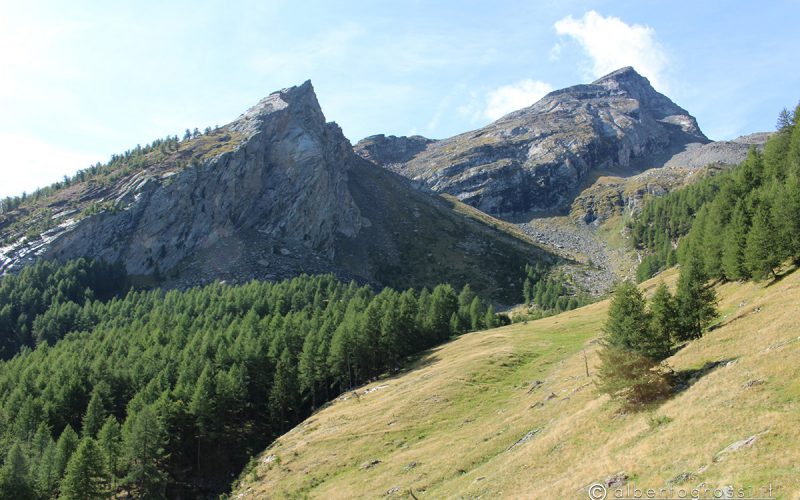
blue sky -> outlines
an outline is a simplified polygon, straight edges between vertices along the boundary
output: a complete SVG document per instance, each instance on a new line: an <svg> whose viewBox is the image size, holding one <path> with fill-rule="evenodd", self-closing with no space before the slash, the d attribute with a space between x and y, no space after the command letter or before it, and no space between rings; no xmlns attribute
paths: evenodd
<svg viewBox="0 0 800 500"><path fill-rule="evenodd" d="M506 112L529 105L548 90L590 81L620 66L633 65L662 91L696 116L702 129L713 139L729 139L745 133L773 129L779 110L800 100L800 75L796 52L800 44L800 3L796 0L761 2L721 1L438 1L314 2L310 1L130 2L0 1L0 196L28 191L141 143L189 128L227 124L266 94L311 78L327 118L340 124L351 142L375 133L446 137L484 125Z"/></svg>

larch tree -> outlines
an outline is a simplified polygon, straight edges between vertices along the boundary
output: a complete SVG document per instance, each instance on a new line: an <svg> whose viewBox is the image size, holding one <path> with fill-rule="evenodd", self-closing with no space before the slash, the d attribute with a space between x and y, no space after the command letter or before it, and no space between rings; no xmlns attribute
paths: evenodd
<svg viewBox="0 0 800 500"><path fill-rule="evenodd" d="M718 314L716 306L716 295L714 289L707 284L708 278L698 248L696 244L690 246L680 270L676 294L676 300L679 323L675 338L678 342L699 338L705 329Z"/></svg>
<svg viewBox="0 0 800 500"><path fill-rule="evenodd" d="M65 500L97 500L110 498L109 479L102 451L95 440L87 437L82 440L67 464L65 475L61 484L61 497Z"/></svg>

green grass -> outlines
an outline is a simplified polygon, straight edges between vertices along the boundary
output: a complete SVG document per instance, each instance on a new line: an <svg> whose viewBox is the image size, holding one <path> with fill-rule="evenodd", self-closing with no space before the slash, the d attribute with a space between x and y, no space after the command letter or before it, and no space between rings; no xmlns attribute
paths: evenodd
<svg viewBox="0 0 800 500"><path fill-rule="evenodd" d="M777 498L793 498L800 489L800 432L796 416L800 410L800 341L767 351L767 347L800 337L793 313L800 305L800 273L794 273L775 285L727 284L718 288L722 309L729 312L720 327L689 345L667 361L677 370L685 370L723 359L737 359L736 365L714 369L687 389L651 412L624 414L617 405L595 391L592 377L586 378L583 351L587 352L590 374L596 374L598 338L607 305L606 301L544 319L466 335L424 355L410 371L372 383L389 386L361 397L338 400L277 441L261 457L275 452L286 458L278 468L259 465L259 482L244 482L235 494L247 492L243 497L298 498L358 498L383 496L392 488L400 488L393 496L407 498L410 487L418 498L528 497L575 498L580 488L623 470L641 486L660 487L683 472L695 474L690 484L753 486L773 482ZM753 445L714 462L720 449L770 427L770 431ZM673 270L642 285L649 293L661 279L674 286L677 274ZM541 429L532 439L509 450L517 441L533 429ZM362 470L360 464L373 459L382 460L378 466ZM746 389L744 384L755 377L767 381ZM420 464L411 470L404 469L412 460ZM312 486L304 470L316 478ZM535 381L542 383L530 391Z"/></svg>

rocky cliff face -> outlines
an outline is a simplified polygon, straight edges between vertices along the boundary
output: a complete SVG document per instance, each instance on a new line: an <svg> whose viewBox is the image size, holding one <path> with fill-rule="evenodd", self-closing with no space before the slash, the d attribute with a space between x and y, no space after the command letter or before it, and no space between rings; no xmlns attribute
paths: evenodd
<svg viewBox="0 0 800 500"><path fill-rule="evenodd" d="M622 168L632 172L659 166L692 144L704 144L709 142L689 113L652 88L648 81L630 68L623 68L587 85L579 85L550 93L532 106L512 113L481 129L426 145L425 149L395 170L411 178L422 181L435 191L449 193L463 201L493 215L506 216L538 210L568 207L591 170L601 168Z"/></svg>
<svg viewBox="0 0 800 500"><path fill-rule="evenodd" d="M423 286L446 280L456 284L473 280L489 295L513 297L524 263L551 257L525 240L469 215L458 203L414 188L405 178L379 168L358 156L335 123L326 123L310 82L271 94L232 123L209 135L183 142L176 152L99 186L91 180L60 191L34 209L29 207L1 216L0 238L8 243L0 251L0 271L10 272L36 258L68 259L85 256L123 262L130 274L155 276L174 286L186 286L218 279L242 281L254 278L283 278L301 273L334 272L342 277L395 286ZM56 220L38 235L30 228Z"/></svg>
<svg viewBox="0 0 800 500"><path fill-rule="evenodd" d="M771 133L758 133L737 138L732 141L721 141L704 144L689 144L686 150L675 155L660 168L654 168L632 176L625 177L612 175L600 176L574 199L569 213L576 220L597 225L611 217L626 212L636 212L642 207L646 196L660 196L707 176L716 174L744 161L751 147L762 150Z"/></svg>
<svg viewBox="0 0 800 500"><path fill-rule="evenodd" d="M61 237L54 240L42 256L64 258L91 255L110 261L122 260L131 274L151 274L157 266L162 271L172 269L187 258L243 231L266 236L270 240L292 242L326 257L333 257L333 238L336 233L354 234L360 229L361 217L346 189L347 173L352 158L340 129L334 124L327 124L317 104L310 81L300 86L271 94L229 126L230 130L245 134L247 138L238 148L195 167L155 178L145 171L119 186L116 199L116 210L85 219Z"/></svg>
<svg viewBox="0 0 800 500"><path fill-rule="evenodd" d="M357 154L364 158L395 172L401 173L406 163L425 150L429 144L435 143L437 141L417 135L408 137L404 136L399 137L391 135L387 136L380 134L367 137L358 142L354 148Z"/></svg>

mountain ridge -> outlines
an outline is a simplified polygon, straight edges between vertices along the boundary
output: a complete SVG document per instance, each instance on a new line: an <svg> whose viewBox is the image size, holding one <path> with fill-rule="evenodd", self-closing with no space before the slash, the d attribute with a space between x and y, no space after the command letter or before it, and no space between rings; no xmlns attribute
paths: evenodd
<svg viewBox="0 0 800 500"><path fill-rule="evenodd" d="M62 199L38 208L38 215L52 226L41 233L19 232L25 209L5 215L3 238L12 242L0 249L0 268L5 273L38 258L66 260L86 256L124 264L130 275L155 278L166 286L186 287L219 279L238 282L254 279L279 279L305 273L332 272L345 279L399 286L434 286L437 280L462 285L470 280L507 301L515 301L524 264L555 259L523 237L461 209L457 201L440 198L358 156L338 125L325 119L310 80L300 85L271 93L230 124L179 143L141 168L120 176L99 190L91 180L71 186ZM208 142L214 145L209 151L198 146ZM15 213L18 218L18 232L13 232Z"/></svg>
<svg viewBox="0 0 800 500"><path fill-rule="evenodd" d="M592 168L617 166L635 171L661 165L690 144L704 144L710 142L688 112L657 91L630 66L611 73L590 84L582 84L551 92L529 107L515 111L482 128L426 144L425 149L401 166L391 169L425 184L435 191L448 193L492 215L502 217L532 211L567 207L576 188ZM354 146L363 156L367 143Z"/></svg>

